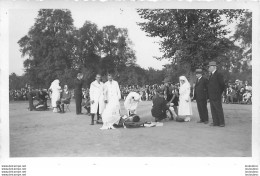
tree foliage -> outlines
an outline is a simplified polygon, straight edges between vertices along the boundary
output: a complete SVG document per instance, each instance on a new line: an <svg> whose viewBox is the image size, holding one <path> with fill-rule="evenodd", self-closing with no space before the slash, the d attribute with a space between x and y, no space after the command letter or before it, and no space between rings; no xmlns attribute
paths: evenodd
<svg viewBox="0 0 260 176"><path fill-rule="evenodd" d="M71 12L68 10L61 10L43 9L39 11L35 23L31 28L27 35L20 39L18 42L21 48L22 56L28 55L29 57L25 60L24 65L26 72L30 75L31 79L35 84L40 85L48 85L56 78L60 77L64 74L64 70L71 68L72 64L71 55L72 44L73 36L71 35L73 30L73 20L71 16Z"/></svg>
<svg viewBox="0 0 260 176"><path fill-rule="evenodd" d="M173 64L178 63L187 66L188 71L194 71L196 67L201 67L209 61L214 60L219 57L225 57L224 53L230 50L234 45L232 41L225 37L229 32L225 27L227 26L223 22L223 16L229 22L238 17L242 10L228 10L206 9L138 9L137 11L141 17L146 21L144 22L138 23L142 29L151 37L160 37L161 39L160 46L161 44L161 51L164 53L161 59L167 58L172 60Z"/></svg>
<svg viewBox="0 0 260 176"><path fill-rule="evenodd" d="M245 48L236 45L235 42L238 39L243 40L242 45L246 46L250 46L252 20L250 15L253 15L243 10L236 9L236 10L227 9L223 10L219 9L138 9L137 12L144 21L139 23L138 23L142 30L146 32L149 37L160 37L160 49L164 55L159 59L168 59L172 61L172 63L167 70L167 76L174 80L178 74L183 74L192 79L194 78L194 72L196 68L201 68L205 69L209 61L215 60L219 65L220 70L238 72L247 69L247 64L239 62L245 58ZM236 32L234 36L235 40L228 37L230 33L227 26L237 20L241 20L241 23L237 27Z"/></svg>
<svg viewBox="0 0 260 176"><path fill-rule="evenodd" d="M87 20L82 27L78 29L73 26L73 20L70 11L61 9L56 10L50 9L40 9L34 24L30 29L28 33L18 41L23 58L26 57L24 64L25 71L28 78L33 85L48 87L53 80L59 78L61 82L73 87L73 79L75 79L77 72L83 72L86 86L94 79L96 73L101 73L103 74L109 72L120 74L127 66L134 65L136 61L135 53L132 48L132 43L128 36L128 30L123 28L118 28L112 25L103 27L102 29L98 29L97 25Z"/></svg>
<svg viewBox="0 0 260 176"><path fill-rule="evenodd" d="M241 47L243 51L243 61L247 61L245 60L251 61L252 59L252 12L248 11L246 11L240 19L240 21L238 25L236 26L236 30L232 38L236 41L238 41L241 45Z"/></svg>
<svg viewBox="0 0 260 176"><path fill-rule="evenodd" d="M9 76L9 89L17 90L25 87L27 83L28 84L29 84L28 79L27 77L23 75L24 76L19 76L14 73L11 73Z"/></svg>

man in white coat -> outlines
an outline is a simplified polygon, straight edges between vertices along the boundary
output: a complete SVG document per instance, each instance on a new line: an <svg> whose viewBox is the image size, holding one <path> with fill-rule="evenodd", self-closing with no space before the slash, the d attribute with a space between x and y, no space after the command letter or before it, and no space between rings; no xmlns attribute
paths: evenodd
<svg viewBox="0 0 260 176"><path fill-rule="evenodd" d="M124 103L124 106L127 112L127 116L130 116L132 114L136 114L136 111L138 104L141 100L141 95L135 92L130 92L127 96Z"/></svg>
<svg viewBox="0 0 260 176"><path fill-rule="evenodd" d="M99 74L96 75L96 80L91 83L90 88L90 102L91 120L91 125L94 125L94 118L96 113L97 115L97 119L96 124L101 123L100 121L99 123L100 116L102 113L104 109L105 104L104 101L104 86L102 82L101 81L101 75Z"/></svg>
<svg viewBox="0 0 260 176"><path fill-rule="evenodd" d="M113 80L113 78L111 74L108 74L108 80L105 84L104 86L105 90L105 100L106 106L104 110L102 115L103 125L101 129L114 129L113 124L114 124L120 120L120 104L119 100L121 99L121 94L118 83L117 81Z"/></svg>

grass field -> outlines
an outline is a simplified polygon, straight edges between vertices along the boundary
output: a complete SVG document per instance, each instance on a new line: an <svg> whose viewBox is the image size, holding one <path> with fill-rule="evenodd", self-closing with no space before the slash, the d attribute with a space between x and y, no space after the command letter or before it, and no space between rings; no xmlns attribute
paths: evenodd
<svg viewBox="0 0 260 176"><path fill-rule="evenodd" d="M196 104L192 102L193 110L192 122L183 123L172 121L165 122L161 127L126 129L122 128L114 130L100 130L101 125L90 125L90 116L84 115L77 116L75 113L75 104L73 100L70 107L71 112L67 111L65 114L53 113L51 110L42 112L32 111L27 111L28 102L10 102L10 157L81 157L97 157L105 157L109 156L118 157L129 156L138 157L144 156L151 157L155 157L159 156L166 157L196 157L248 157L252 155L251 147L252 141L251 137L252 129L252 105L223 104L226 124L225 128L217 127L212 127L208 125L195 123L199 119ZM143 121L153 121L150 111L151 107L151 102L141 102L137 111ZM208 105L210 122L212 121L209 105ZM122 114L125 112L121 103Z"/></svg>

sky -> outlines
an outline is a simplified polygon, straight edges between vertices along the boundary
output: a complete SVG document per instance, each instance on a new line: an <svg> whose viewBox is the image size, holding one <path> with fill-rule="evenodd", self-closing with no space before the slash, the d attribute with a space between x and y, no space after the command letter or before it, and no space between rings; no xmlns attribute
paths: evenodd
<svg viewBox="0 0 260 176"><path fill-rule="evenodd" d="M129 37L133 44L133 49L135 50L137 59L137 64L144 68L152 67L156 69L162 69L164 64L168 63L168 60L158 61L153 57L159 57L163 55L159 50L158 38L147 37L145 32L141 30L137 23L142 21L134 8L125 6L118 7L114 6L110 7L104 6L85 6L84 9L80 8L69 8L71 11L72 17L74 20L74 26L78 28L82 27L86 20L90 21L98 25L99 29L107 25L114 25L121 28L127 28L129 33ZM24 36L28 33L29 29L33 26L39 9L13 9L9 11L9 59L9 74L14 73L21 76L24 72L23 66L23 62L28 56L22 57L21 55L20 48L17 42Z"/></svg>

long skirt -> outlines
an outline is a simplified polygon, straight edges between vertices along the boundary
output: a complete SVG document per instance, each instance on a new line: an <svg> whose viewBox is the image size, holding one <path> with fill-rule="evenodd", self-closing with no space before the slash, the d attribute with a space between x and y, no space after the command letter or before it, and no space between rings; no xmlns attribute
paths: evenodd
<svg viewBox="0 0 260 176"><path fill-rule="evenodd" d="M102 116L103 126L99 129L114 129L113 125L119 121L120 119L120 105L118 100L118 102L116 101L110 101L112 102L108 102L108 104L106 104L105 108L102 114Z"/></svg>
<svg viewBox="0 0 260 176"><path fill-rule="evenodd" d="M53 91L51 98L51 104L53 108L56 108L57 106L56 102L60 100L60 92L58 91Z"/></svg>
<svg viewBox="0 0 260 176"><path fill-rule="evenodd" d="M185 99L181 98L180 98L179 102L178 115L181 116L188 116L192 115L192 109L190 97L188 103Z"/></svg>

